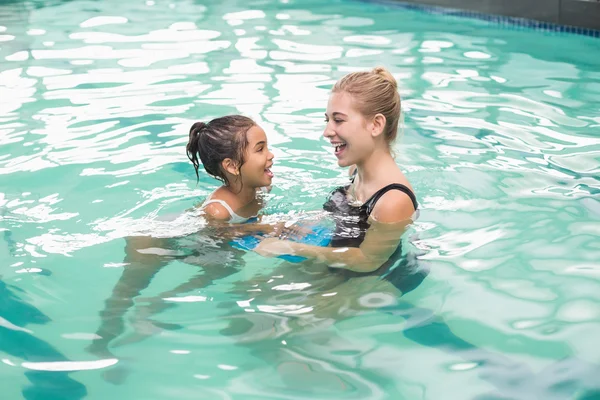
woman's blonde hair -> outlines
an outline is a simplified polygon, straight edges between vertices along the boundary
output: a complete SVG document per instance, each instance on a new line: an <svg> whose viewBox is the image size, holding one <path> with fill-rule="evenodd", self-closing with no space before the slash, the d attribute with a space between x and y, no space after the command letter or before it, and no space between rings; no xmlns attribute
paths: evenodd
<svg viewBox="0 0 600 400"><path fill-rule="evenodd" d="M350 73L339 80L332 89L332 93L346 92L351 95L359 112L368 118L372 117L378 114L384 115L386 119L386 125L384 129L384 136L389 146L391 146L397 136L399 122L401 111L401 101L396 80L388 70L383 67L377 67L370 71L357 72Z"/></svg>

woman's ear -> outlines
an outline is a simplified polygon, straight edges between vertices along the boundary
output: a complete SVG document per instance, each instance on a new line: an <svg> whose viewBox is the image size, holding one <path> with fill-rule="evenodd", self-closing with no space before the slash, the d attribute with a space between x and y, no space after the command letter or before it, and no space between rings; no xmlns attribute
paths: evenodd
<svg viewBox="0 0 600 400"><path fill-rule="evenodd" d="M230 158L227 158L222 161L221 165L224 171L228 172L230 174L235 176L239 175L239 169L238 165L235 161Z"/></svg>
<svg viewBox="0 0 600 400"><path fill-rule="evenodd" d="M371 133L373 137L376 137L380 135L384 132L386 124L386 118L383 114L379 113L373 117L372 122L372 131Z"/></svg>

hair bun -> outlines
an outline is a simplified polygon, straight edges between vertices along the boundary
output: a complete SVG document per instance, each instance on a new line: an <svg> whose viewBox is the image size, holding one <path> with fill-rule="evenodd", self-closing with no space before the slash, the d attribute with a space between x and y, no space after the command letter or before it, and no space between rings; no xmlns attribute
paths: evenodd
<svg viewBox="0 0 600 400"><path fill-rule="evenodd" d="M381 66L380 66L373 68L372 73L377 75L384 79L386 81L390 83L395 88L393 89L397 89L397 82L396 80L390 72L385 68Z"/></svg>

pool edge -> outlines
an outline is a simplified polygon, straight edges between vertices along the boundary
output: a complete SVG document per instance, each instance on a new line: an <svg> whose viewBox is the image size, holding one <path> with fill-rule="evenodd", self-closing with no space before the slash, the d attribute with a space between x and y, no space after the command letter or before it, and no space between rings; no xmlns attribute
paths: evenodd
<svg viewBox="0 0 600 400"><path fill-rule="evenodd" d="M387 4L409 9L414 9L427 12L451 16L473 18L499 24L548 31L569 33L600 38L600 0L550 0L556 7L552 9L545 9L539 12L531 12L532 9L545 3L547 8L549 2L542 0L514 0L498 2L466 0L361 0L366 2ZM521 4L516 8L509 5Z"/></svg>

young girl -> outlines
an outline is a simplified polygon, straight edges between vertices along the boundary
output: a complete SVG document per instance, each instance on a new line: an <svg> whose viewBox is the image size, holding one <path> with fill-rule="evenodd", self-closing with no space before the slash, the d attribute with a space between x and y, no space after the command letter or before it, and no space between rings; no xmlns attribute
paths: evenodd
<svg viewBox="0 0 600 400"><path fill-rule="evenodd" d="M410 222L418 206L412 187L394 160L391 148L397 134L400 111L400 100L395 79L386 69L379 67L371 71L348 74L336 83L329 98L325 118L327 123L323 135L330 141L340 167L349 167L352 178L349 185L336 189L325 204L325 209L331 212L336 223L336 229L329 247L320 247L272 238L264 239L256 249L258 253L267 256L290 254L321 260L329 266L362 273L377 271L387 272L399 257L401 236ZM399 279L411 287L421 281L424 276L413 276L408 281L405 269Z"/></svg>
<svg viewBox="0 0 600 400"><path fill-rule="evenodd" d="M208 174L221 181L223 185L214 191L200 207L204 211L206 219L213 225L217 225L224 234L229 237L260 233L284 235L288 237L298 237L309 231L297 225L289 225L284 221L276 223L261 223L258 213L264 205L262 195L270 190L273 176L272 168L274 156L269 150L265 131L251 119L240 115L229 115L214 119L207 123L199 122L192 125L189 134L189 141L186 148L188 157L194 166L198 180L200 161ZM227 222L229 227L218 223Z"/></svg>
<svg viewBox="0 0 600 400"><path fill-rule="evenodd" d="M170 328L165 324L150 322L148 317L165 309L170 305L163 300L211 284L213 280L222 278L238 271L242 261L232 259L232 250L226 243L230 238L259 232L268 233L295 235L299 229L283 224L247 223L258 221L258 214L263 205L261 195L272 183L273 174L271 170L274 156L269 150L265 132L252 119L238 115L230 115L214 119L207 123L197 122L191 126L186 152L194 167L198 180L200 162L209 174L223 182L200 207L210 226L218 226L221 235L217 238L207 238L203 235L190 237L197 249L183 248L172 239L156 238L149 236L128 237L126 241L126 253L123 272L103 310L100 314L102 322L97 332L98 338L87 348L91 352L102 357L112 357L109 347L112 341L124 333L125 327L123 317L134 303L134 299L148 286L155 275L172 260L179 259L186 263L200 265L202 270L188 281L147 301L148 306L139 308L145 317L135 322L142 327L129 342L141 340L147 335L143 331L151 332L159 328ZM212 242L226 245L222 250ZM149 323L155 327L144 327Z"/></svg>
<svg viewBox="0 0 600 400"><path fill-rule="evenodd" d="M263 206L260 193L269 190L273 176L272 169L274 155L269 151L266 134L252 119L238 115L230 115L214 119L208 123L198 122L192 125L189 135L189 141L186 148L188 157L194 165L196 174L199 180L199 165L201 161L206 172L223 183L201 206L209 220L226 221L230 223L243 223L256 219L258 212Z"/></svg>

